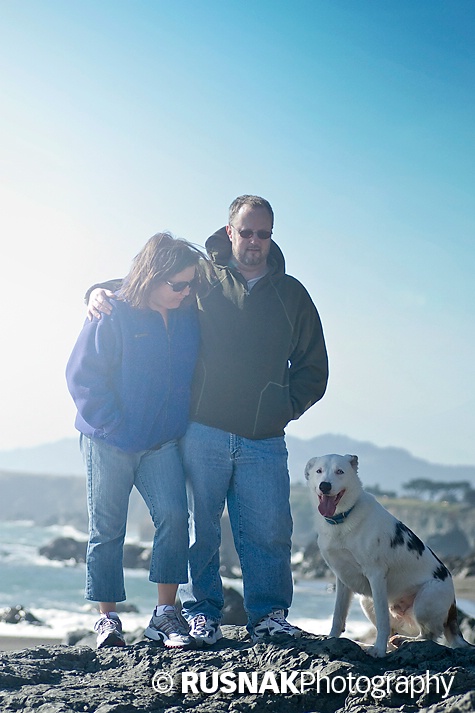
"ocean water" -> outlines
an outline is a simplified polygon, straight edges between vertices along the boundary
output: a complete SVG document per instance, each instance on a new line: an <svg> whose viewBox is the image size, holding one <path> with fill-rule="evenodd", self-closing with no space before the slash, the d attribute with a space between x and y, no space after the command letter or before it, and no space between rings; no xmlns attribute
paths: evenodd
<svg viewBox="0 0 475 713"><path fill-rule="evenodd" d="M35 615L46 626L35 626L27 623L9 624L0 621L0 636L26 636L43 640L54 638L63 639L68 632L78 629L91 629L97 617L97 611L93 604L84 600L85 565L81 564L56 562L39 555L38 548L59 536L69 536L79 539L87 539L86 535L68 527L39 527L28 522L0 522L0 609L21 605ZM307 631L317 634L329 634L335 595L327 583L319 580L300 580L295 583L293 604L289 614L289 620ZM125 570L127 601L137 607L139 613L125 613L121 615L125 631L131 631L146 627L156 601L156 585L148 581L148 572L144 570ZM356 598L352 603L345 635L356 639L370 628ZM467 613L475 615L475 606L470 602L458 602ZM242 592L242 581L232 579L224 582Z"/></svg>

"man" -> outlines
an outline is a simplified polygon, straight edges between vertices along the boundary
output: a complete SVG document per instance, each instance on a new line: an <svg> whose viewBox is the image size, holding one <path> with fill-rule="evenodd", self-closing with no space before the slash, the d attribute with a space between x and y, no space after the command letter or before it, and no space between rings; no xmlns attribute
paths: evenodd
<svg viewBox="0 0 475 713"><path fill-rule="evenodd" d="M234 200L230 207L228 225L209 238L205 246L212 261L207 268L207 283L197 296L201 333L201 346L192 389L191 423L183 440L183 459L189 485L190 529L189 582L179 590L184 616L190 624L190 634L198 645L215 643L222 635L219 625L224 602L219 567L220 520L226 501L243 578L244 604L248 617L248 630L253 641L282 635L301 636L301 630L286 621L293 590L290 564L292 525L289 500L290 487L284 429L290 420L297 419L324 395L328 376L327 354L319 315L306 290L296 279L286 274L283 254L271 239L274 215L270 203L259 196L243 195Z"/></svg>

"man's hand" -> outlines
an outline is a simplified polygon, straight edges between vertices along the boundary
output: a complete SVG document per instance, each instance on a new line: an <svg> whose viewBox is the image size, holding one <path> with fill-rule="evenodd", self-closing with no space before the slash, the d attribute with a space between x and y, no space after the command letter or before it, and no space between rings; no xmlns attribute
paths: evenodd
<svg viewBox="0 0 475 713"><path fill-rule="evenodd" d="M113 292L107 289L99 288L95 288L90 294L87 306L87 316L90 321L92 321L93 317L100 319L102 314L111 314L112 310L112 306L108 300L108 299L117 297Z"/></svg>

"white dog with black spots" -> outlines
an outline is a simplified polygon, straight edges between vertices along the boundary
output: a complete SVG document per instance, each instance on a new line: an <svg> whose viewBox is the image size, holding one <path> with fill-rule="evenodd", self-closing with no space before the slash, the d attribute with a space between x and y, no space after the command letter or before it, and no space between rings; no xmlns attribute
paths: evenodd
<svg viewBox="0 0 475 713"><path fill-rule="evenodd" d="M319 514L317 518L318 544L323 557L336 576L336 600L330 636L339 637L344 631L352 594L359 593L363 611L377 629L377 639L367 652L375 657L385 656L389 646L391 650L406 641L427 639L436 641L443 633L450 647L471 646L463 637L458 624L453 583L450 572L431 550L407 527L393 516L370 494L364 491L358 475L358 456L332 454L310 459L304 471Z"/></svg>

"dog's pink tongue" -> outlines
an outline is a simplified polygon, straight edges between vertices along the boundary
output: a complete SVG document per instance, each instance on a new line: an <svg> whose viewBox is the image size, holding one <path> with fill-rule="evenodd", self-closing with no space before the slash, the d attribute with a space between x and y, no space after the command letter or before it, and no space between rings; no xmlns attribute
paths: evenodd
<svg viewBox="0 0 475 713"><path fill-rule="evenodd" d="M321 514L325 517L333 517L336 509L336 496L322 495L319 502L318 509Z"/></svg>

